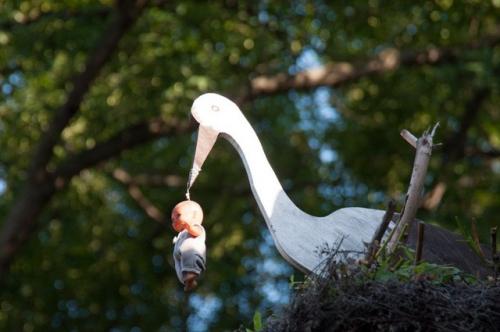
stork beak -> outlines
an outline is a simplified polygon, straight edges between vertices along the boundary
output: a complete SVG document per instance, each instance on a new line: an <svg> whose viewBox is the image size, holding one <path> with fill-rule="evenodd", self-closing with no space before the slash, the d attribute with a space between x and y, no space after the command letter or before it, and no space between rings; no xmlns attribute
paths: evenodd
<svg viewBox="0 0 500 332"><path fill-rule="evenodd" d="M202 166L215 143L218 135L218 132L208 127L200 125L199 127L196 146L192 169L191 170L189 176L187 187L187 192L189 195L189 190L195 181L200 171Z"/></svg>

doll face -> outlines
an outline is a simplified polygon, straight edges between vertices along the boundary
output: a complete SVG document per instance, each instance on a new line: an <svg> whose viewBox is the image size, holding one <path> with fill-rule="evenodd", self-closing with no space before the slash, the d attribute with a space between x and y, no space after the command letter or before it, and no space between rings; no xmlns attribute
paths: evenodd
<svg viewBox="0 0 500 332"><path fill-rule="evenodd" d="M200 205L193 201L184 201L177 204L172 211L171 217L172 221L172 226L178 233L188 227L195 225L201 225L203 220L203 212Z"/></svg>

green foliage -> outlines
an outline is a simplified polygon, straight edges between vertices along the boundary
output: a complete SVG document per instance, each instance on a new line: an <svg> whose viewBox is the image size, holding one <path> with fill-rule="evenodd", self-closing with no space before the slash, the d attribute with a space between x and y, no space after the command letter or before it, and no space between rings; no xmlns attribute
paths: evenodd
<svg viewBox="0 0 500 332"><path fill-rule="evenodd" d="M254 331L257 332L261 331L262 329L262 317L259 311L256 311L253 318L253 323Z"/></svg>
<svg viewBox="0 0 500 332"><path fill-rule="evenodd" d="M458 269L452 266L447 266L435 264L424 261L414 265L414 251L406 247L400 247L401 256L394 264L395 257L387 256L381 256L378 260L375 268L367 270L367 278L382 282L395 281L406 282L414 280L428 280L436 284L440 284L455 281L462 281L473 282L477 279L472 276L467 275Z"/></svg>
<svg viewBox="0 0 500 332"><path fill-rule="evenodd" d="M253 329L246 328L242 327L239 328L238 331L253 332L257 332L261 331L263 327L262 316L260 312L260 311L257 310L254 314L253 319Z"/></svg>

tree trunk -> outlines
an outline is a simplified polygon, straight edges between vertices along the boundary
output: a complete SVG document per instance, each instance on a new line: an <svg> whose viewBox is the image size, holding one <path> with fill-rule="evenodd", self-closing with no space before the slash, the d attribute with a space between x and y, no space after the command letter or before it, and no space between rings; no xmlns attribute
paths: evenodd
<svg viewBox="0 0 500 332"><path fill-rule="evenodd" d="M54 183L48 180L42 182L29 181L23 189L18 199L7 217L0 235L0 280L3 280L15 255L19 250L22 244L24 243L35 228L37 220L41 213L52 197L56 190Z"/></svg>

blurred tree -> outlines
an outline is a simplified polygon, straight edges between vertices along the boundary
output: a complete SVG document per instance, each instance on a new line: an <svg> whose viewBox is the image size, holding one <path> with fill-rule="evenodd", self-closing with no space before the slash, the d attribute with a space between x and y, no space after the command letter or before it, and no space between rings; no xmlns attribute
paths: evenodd
<svg viewBox="0 0 500 332"><path fill-rule="evenodd" d="M256 129L273 166L293 199L309 213L324 214L344 205L381 207L387 196L400 197L406 189L413 151L397 136L402 127L418 134L437 120L442 124L439 134L444 145L432 160L425 203L427 220L450 225L476 217L483 231L498 221L500 192L500 121L499 102L500 52L499 1L436 0L409 5L398 2L383 5L378 1L340 2L312 1L275 2L126 0L8 1L0 2L0 210L2 221L0 232L1 330L144 330L230 330L251 319L255 309L286 301L290 268L276 255L248 187L242 164L228 143L218 143L193 191L193 197L205 207L209 252L207 274L195 296L183 294L171 267L171 236L166 220L172 206L183 198L184 183L191 161L194 125L188 117L191 100L204 91L219 91L235 99Z"/></svg>

